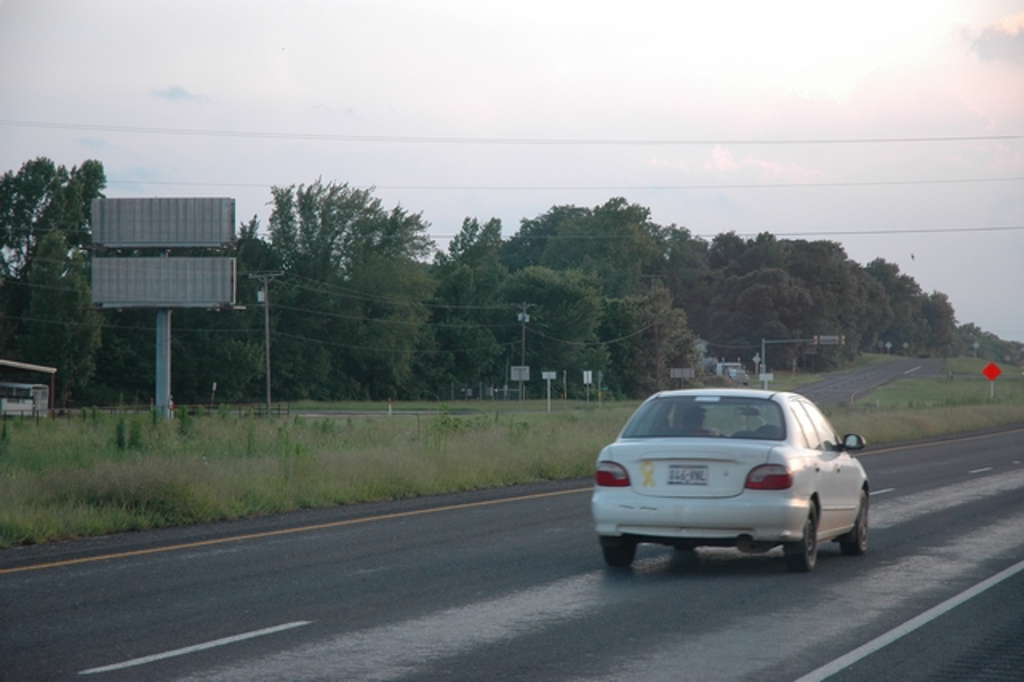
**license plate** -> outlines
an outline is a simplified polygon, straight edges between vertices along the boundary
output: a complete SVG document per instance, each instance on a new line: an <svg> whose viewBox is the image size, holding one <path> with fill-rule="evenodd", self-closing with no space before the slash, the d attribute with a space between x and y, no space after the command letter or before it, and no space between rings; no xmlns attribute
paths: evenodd
<svg viewBox="0 0 1024 682"><path fill-rule="evenodd" d="M669 465L668 474L669 474L668 485L707 485L708 481L708 466L676 465Z"/></svg>

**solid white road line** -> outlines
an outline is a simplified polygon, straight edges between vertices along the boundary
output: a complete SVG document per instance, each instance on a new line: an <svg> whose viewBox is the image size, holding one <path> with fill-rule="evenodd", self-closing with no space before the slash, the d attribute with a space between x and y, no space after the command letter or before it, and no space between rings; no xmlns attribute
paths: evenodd
<svg viewBox="0 0 1024 682"><path fill-rule="evenodd" d="M819 682L841 671L936 619L960 605L979 595L988 589L1008 579L1024 570L1024 560L1014 565L923 613L862 646L798 679L797 682Z"/></svg>
<svg viewBox="0 0 1024 682"><path fill-rule="evenodd" d="M157 661L188 654L271 634L303 626L311 623L311 621L296 621L281 625L241 634L187 647L106 666L80 671L80 675L88 675L113 671L146 664Z"/></svg>
<svg viewBox="0 0 1024 682"><path fill-rule="evenodd" d="M889 489L885 489L874 491L873 491L869 494L872 496L880 495L891 492L895 491L895 488L887 488Z"/></svg>
<svg viewBox="0 0 1024 682"><path fill-rule="evenodd" d="M987 472L993 470L993 467L986 467L977 469L967 472L970 474L975 474Z"/></svg>

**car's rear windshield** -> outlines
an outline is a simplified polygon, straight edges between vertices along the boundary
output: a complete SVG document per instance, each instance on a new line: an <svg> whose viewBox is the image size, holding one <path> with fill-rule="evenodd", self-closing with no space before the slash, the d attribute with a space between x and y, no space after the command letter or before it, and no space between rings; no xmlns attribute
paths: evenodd
<svg viewBox="0 0 1024 682"><path fill-rule="evenodd" d="M668 437L711 437L782 440L786 437L785 424L781 408L777 403L767 399L724 396L666 396L656 398L644 404L630 420L623 431L622 438Z"/></svg>

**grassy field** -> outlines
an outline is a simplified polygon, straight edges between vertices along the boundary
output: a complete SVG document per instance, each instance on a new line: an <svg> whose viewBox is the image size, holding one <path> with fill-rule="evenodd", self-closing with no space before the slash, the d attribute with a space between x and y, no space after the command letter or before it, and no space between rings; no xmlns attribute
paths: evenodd
<svg viewBox="0 0 1024 682"><path fill-rule="evenodd" d="M550 414L544 401L528 401L521 410L517 403L457 402L450 405L394 405L389 417L387 405L294 405L288 418L265 418L219 412L164 421L147 414L109 414L90 410L73 419L10 420L0 424L0 547L326 506L589 476L600 447L612 440L638 403L553 401ZM989 400L989 381L977 378L984 363L956 365L956 379L908 380L891 384L853 404L825 410L841 432L859 432L874 444L1024 422L1024 380L1016 369L997 381L994 400ZM359 416L338 413L341 408L361 410Z"/></svg>
<svg viewBox="0 0 1024 682"><path fill-rule="evenodd" d="M909 379L888 384L862 398L854 406L834 406L824 410L840 431L861 433L873 444L916 439L947 433L956 433L1014 423L1024 423L1024 380L1019 367L1003 366L1004 373L992 386L981 371L989 361L958 358L946 362L947 370L953 372L955 378Z"/></svg>
<svg viewBox="0 0 1024 682"><path fill-rule="evenodd" d="M89 412L83 419L6 421L0 433L0 546L45 542L72 537L186 524L331 505L400 498L591 475L597 450L614 438L635 404L553 412L494 412L457 415L445 411L430 415L292 417L273 419L217 414L164 421L145 415L113 415Z"/></svg>

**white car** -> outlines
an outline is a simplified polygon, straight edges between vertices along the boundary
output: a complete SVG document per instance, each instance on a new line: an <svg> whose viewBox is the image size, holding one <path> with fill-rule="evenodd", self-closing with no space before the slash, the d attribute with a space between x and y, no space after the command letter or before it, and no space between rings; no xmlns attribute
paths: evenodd
<svg viewBox="0 0 1024 682"><path fill-rule="evenodd" d="M659 392L644 402L629 420L616 440L604 448L598 456L592 504L594 521L606 562L613 567L628 567L634 561L637 543L658 543L686 550L702 546L728 546L749 553L762 553L782 545L788 570L802 572L814 569L819 542L837 540L844 554L861 555L867 550L869 485L863 466L849 453L863 449L865 441L854 433L840 439L831 424L815 405L799 394L748 389L699 389Z"/></svg>

